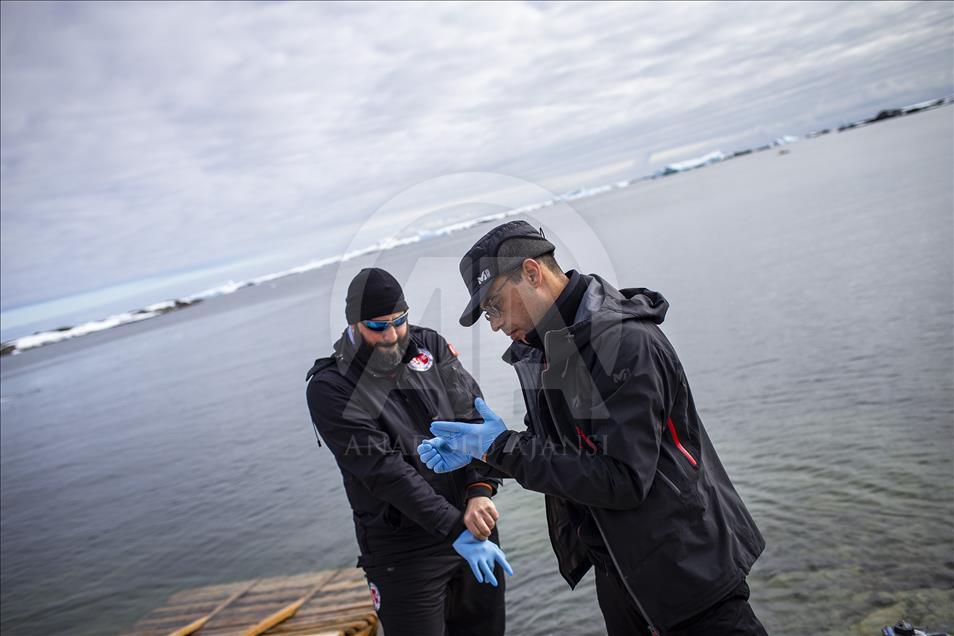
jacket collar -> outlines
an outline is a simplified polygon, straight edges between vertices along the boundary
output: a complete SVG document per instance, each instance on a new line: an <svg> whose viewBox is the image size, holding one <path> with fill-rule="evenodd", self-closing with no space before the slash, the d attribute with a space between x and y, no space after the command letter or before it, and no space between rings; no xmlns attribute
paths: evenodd
<svg viewBox="0 0 954 636"><path fill-rule="evenodd" d="M544 335L544 348L548 361L552 363L561 360L578 351L592 339L611 329L620 329L624 321L635 319L648 320L656 324L662 323L668 310L668 302L660 293L644 288L630 288L618 290L595 273L585 277L588 281L587 287L575 316L573 324L565 328L551 331ZM515 342L504 352L503 360L511 365L532 355L534 348L520 342Z"/></svg>

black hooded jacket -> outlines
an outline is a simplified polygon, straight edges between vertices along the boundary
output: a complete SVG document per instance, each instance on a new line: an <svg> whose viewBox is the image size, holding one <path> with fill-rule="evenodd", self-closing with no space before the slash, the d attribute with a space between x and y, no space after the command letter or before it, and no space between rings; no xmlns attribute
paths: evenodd
<svg viewBox="0 0 954 636"><path fill-rule="evenodd" d="M587 512L634 602L652 630L659 633L713 605L741 581L765 546L764 540L724 470L697 413L684 370L671 344L657 325L662 322L669 305L660 294L644 289L617 290L597 276L582 276L587 287L570 326L544 333L542 349L515 342L503 357L516 369L527 407L526 432L506 431L495 440L485 456L486 463L526 488L545 493L550 538L563 576L573 588L592 565L585 528L581 534L579 510Z"/></svg>
<svg viewBox="0 0 954 636"><path fill-rule="evenodd" d="M480 474L477 462L463 470L444 474L433 473L420 460L416 450L421 441L432 437L428 429L433 419L482 421L472 405L474 398L481 395L479 386L460 364L456 353L440 334L430 329L409 325L408 348L402 363L392 375L375 374L356 358L356 348L346 331L335 345L333 356L318 359L307 375L307 401L314 426L336 458L352 510L360 553L359 566L381 565L422 554L454 553L451 544L464 529L463 510L469 497L495 494L500 481Z"/></svg>

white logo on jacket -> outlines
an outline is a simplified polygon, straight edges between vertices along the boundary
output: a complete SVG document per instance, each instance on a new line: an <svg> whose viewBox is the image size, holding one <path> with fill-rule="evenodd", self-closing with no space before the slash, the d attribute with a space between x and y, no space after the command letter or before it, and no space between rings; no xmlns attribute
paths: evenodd
<svg viewBox="0 0 954 636"><path fill-rule="evenodd" d="M381 596L378 587L373 582L369 582L369 587L370 593L374 608L376 611L380 609L381 601Z"/></svg>
<svg viewBox="0 0 954 636"><path fill-rule="evenodd" d="M418 355L411 359L408 363L408 367L414 371L423 372L431 368L433 364L433 355L426 349L420 347Z"/></svg>

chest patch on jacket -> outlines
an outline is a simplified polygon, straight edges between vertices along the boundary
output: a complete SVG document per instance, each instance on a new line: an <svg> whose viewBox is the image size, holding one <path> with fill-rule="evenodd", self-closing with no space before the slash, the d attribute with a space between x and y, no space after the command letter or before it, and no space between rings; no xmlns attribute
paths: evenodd
<svg viewBox="0 0 954 636"><path fill-rule="evenodd" d="M429 370L433 364L433 357L430 351L420 347L420 353L408 362L408 367L414 371L423 372Z"/></svg>

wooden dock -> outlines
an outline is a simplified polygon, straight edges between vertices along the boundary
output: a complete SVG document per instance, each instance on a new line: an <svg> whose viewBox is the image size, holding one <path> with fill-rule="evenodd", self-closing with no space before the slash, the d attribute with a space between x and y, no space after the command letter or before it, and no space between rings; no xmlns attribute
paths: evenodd
<svg viewBox="0 0 954 636"><path fill-rule="evenodd" d="M171 596L165 606L155 610L135 624L126 636L220 636L231 635L256 636L260 634L290 636L374 636L378 630L378 621L363 572L355 568L323 571L289 577L269 578L187 590Z"/></svg>

